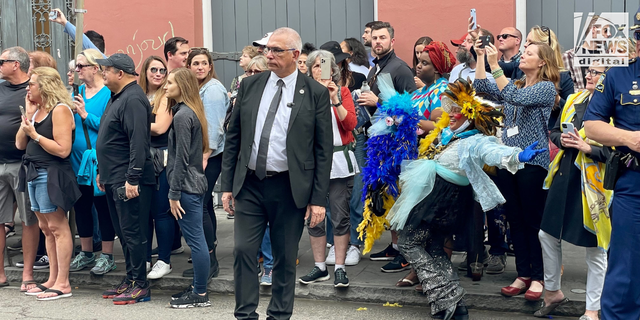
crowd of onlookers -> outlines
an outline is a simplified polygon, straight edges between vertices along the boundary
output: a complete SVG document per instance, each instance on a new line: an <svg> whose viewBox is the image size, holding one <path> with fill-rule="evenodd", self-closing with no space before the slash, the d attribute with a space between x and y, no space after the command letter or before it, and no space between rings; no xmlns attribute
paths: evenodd
<svg viewBox="0 0 640 320"><path fill-rule="evenodd" d="M459 39L445 40L423 36L415 42L411 65L400 59L394 51L395 35L392 25L377 20L366 24L362 40L350 38L320 44L304 43L293 29L281 28L243 48L238 62L243 71L227 88L217 77L212 56L206 48L191 48L188 40L175 36L164 43L164 57L148 56L138 72L127 54L105 55L104 39L93 30L84 34L83 51L70 62L66 79L57 73L55 60L43 51L28 52L19 47L6 48L0 57L0 162L0 221L7 236L14 232L14 213L22 220L22 242L8 247L24 251L21 291L45 301L72 296L68 273L88 269L96 276L115 270L114 241L118 238L125 254L126 279L102 295L120 305L150 300L149 280L158 279L172 272L171 255L183 252L182 237L190 248L193 267L182 274L194 278L192 285L171 298L172 308L208 306L207 281L219 274L213 189L222 173L222 201L230 219L236 219L236 292L240 296L235 316L255 314L253 283L241 276L261 267L259 284L273 287L274 300L291 302L269 308L290 317L292 303L290 263L297 252L297 241L284 241L283 233L299 240L305 220L315 261L308 274L297 280L304 285L332 278L327 266L333 265L334 287L349 287L347 267L359 264L365 243L359 233L364 211L363 169L377 166L367 162L368 130L382 103L380 77L388 73L396 93L408 93L419 120L416 130L422 139L435 129L444 112L441 96L458 78L469 81L477 94L499 105L504 117L499 138L504 145L524 150L536 141L543 152L514 173L506 169L486 170L504 198L504 204L484 212L477 202L469 215L479 215L483 225L463 225L436 244L450 256L452 250L470 253L457 268L466 272L474 261L481 261L487 274L504 273L509 252L515 255L517 278L500 291L505 296L524 294L529 301L544 300L534 316L545 317L568 300L561 290L562 240L587 249L587 305L581 320L599 320L600 301L607 267L610 225L587 223L594 205L606 213L612 194L604 192L599 203L586 196L583 184L594 179L588 165L606 163L611 150L586 138L583 128L587 106L595 91L601 92L606 68L596 63L588 67L573 67L573 56L577 50L596 50L585 46L563 52L553 29L536 25L525 34L509 25L495 35L470 19L468 30ZM396 230L391 230L392 242L382 251L368 255L372 261L386 261L381 272L409 272L395 284L425 292L431 304L440 298L428 294L434 289L403 253ZM283 232L287 223L277 206L301 209L300 226ZM67 213L73 209L80 246L75 248ZM50 275L45 283L35 283L32 270L49 267ZM459 320L469 316L459 299L454 314L434 314ZM58 22L71 37L75 36L75 28L58 9ZM308 141L298 135L296 123L303 123L315 135ZM307 145L316 147L315 156L297 150ZM0 286L7 285L4 267L0 264ZM630 58L635 57L635 40L630 39ZM274 191L293 195L283 200ZM157 247L153 249L154 230Z"/></svg>

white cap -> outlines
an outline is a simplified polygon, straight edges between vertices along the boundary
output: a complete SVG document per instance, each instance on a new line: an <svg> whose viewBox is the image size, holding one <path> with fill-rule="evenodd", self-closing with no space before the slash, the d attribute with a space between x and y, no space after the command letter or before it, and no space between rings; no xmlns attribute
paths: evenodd
<svg viewBox="0 0 640 320"><path fill-rule="evenodd" d="M270 32L266 34L262 38L253 42L253 46L266 46L269 40L269 39L273 32Z"/></svg>

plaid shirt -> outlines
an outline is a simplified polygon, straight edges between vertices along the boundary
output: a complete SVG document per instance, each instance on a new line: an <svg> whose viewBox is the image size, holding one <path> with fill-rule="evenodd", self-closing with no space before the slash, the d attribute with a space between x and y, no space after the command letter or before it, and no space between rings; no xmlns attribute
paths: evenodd
<svg viewBox="0 0 640 320"><path fill-rule="evenodd" d="M570 71L571 78L574 84L574 92L578 92L582 91L586 89L584 75L580 66L575 66L574 63L575 52L575 48L566 51L563 55L563 62L566 69Z"/></svg>

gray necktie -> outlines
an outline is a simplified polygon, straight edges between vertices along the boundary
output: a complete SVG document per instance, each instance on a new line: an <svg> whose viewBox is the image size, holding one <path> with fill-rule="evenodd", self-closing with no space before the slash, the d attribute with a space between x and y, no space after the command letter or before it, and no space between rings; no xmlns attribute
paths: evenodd
<svg viewBox="0 0 640 320"><path fill-rule="evenodd" d="M267 156L269 145L270 134L273 126L274 121L282 95L282 88L284 84L283 80L279 79L277 83L278 88L271 102L265 121L261 135L257 157L255 175L261 180L265 178L267 173L266 168Z"/></svg>

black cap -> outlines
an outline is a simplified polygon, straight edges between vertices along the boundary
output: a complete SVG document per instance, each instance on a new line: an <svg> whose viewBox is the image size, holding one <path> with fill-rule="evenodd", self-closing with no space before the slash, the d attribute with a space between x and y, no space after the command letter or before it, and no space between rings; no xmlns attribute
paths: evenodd
<svg viewBox="0 0 640 320"><path fill-rule="evenodd" d="M117 53L112 55L106 59L96 59L97 63L102 66L108 66L116 68L125 72L132 75L138 76L135 70L135 65L132 59L128 55L121 53Z"/></svg>
<svg viewBox="0 0 640 320"><path fill-rule="evenodd" d="M337 64L350 57L351 56L347 53L343 52L339 43L335 41L329 41L321 46L320 49L325 50L331 52L334 56Z"/></svg>
<svg viewBox="0 0 640 320"><path fill-rule="evenodd" d="M640 7L634 16L634 21L633 25L628 29L632 30L636 30L640 28Z"/></svg>

